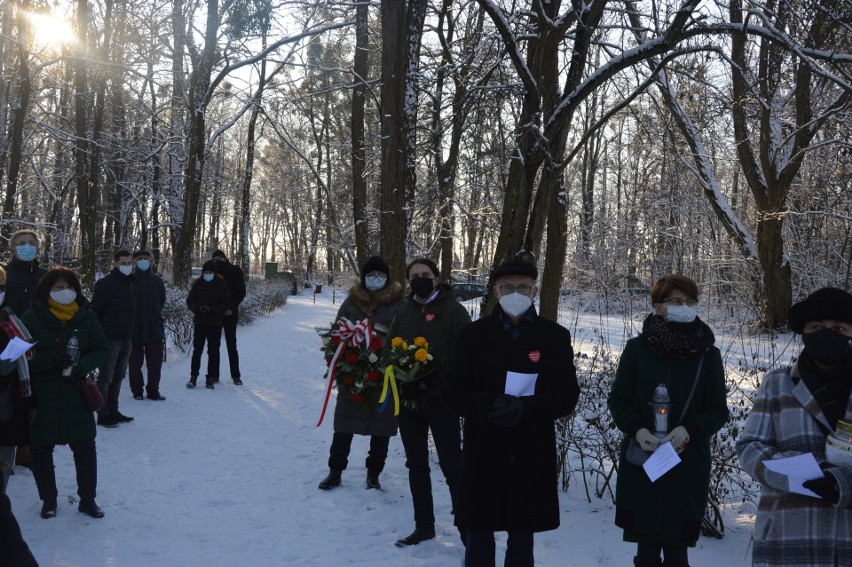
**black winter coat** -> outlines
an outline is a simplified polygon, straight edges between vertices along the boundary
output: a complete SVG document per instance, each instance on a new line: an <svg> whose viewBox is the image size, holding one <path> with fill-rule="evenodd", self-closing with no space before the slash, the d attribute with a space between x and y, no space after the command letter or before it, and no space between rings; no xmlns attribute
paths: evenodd
<svg viewBox="0 0 852 567"><path fill-rule="evenodd" d="M162 314L166 301L166 293L163 281L159 274L144 271L136 270L134 276L133 294L135 307L135 315L132 336L132 341L136 343L156 342L165 341L164 320Z"/></svg>
<svg viewBox="0 0 852 567"><path fill-rule="evenodd" d="M30 308L34 291L38 282L47 271L43 268L39 267L37 259L27 263L14 257L4 268L7 274L6 285L6 304L11 307L15 314L20 317Z"/></svg>
<svg viewBox="0 0 852 567"><path fill-rule="evenodd" d="M474 529L494 531L523 530L544 531L558 528L560 521L558 498L558 471L554 421L573 412L581 392L576 377L570 333L559 325L536 315L530 327L525 329L516 342L504 328L501 308L497 306L494 313L461 329L455 339L442 390L447 405L464 418L463 451L455 518L456 525ZM521 422L513 428L503 428L489 422L487 416L497 395L505 393L507 371L537 375L534 395L521 397L524 409Z"/></svg>
<svg viewBox="0 0 852 567"><path fill-rule="evenodd" d="M233 316L237 316L239 306L246 296L246 291L245 274L241 268L226 260L221 262L216 262L218 275L221 275L227 285L230 296L230 302L229 307L233 312Z"/></svg>
<svg viewBox="0 0 852 567"><path fill-rule="evenodd" d="M12 418L8 422L0 424L0 446L8 447L22 445L26 445L28 441L28 411L30 407L31 398L22 398L20 394L20 385L17 368L17 362L2 361L0 365L0 395L9 395L12 403ZM4 350L10 341L10 337L0 328L0 353ZM0 314L0 320L8 318L6 309L1 309ZM5 394L7 390L11 394Z"/></svg>
<svg viewBox="0 0 852 567"><path fill-rule="evenodd" d="M90 307L98 319L108 340L123 342L130 341L133 329L135 310L133 292L133 275L126 276L115 267L109 273L95 283Z"/></svg>
<svg viewBox="0 0 852 567"><path fill-rule="evenodd" d="M194 314L194 324L199 325L223 325L224 312L230 308L230 296L228 287L221 276L216 275L211 283L204 281L203 277L197 278L191 287L186 302L188 307ZM205 312L201 310L202 305L209 307Z"/></svg>

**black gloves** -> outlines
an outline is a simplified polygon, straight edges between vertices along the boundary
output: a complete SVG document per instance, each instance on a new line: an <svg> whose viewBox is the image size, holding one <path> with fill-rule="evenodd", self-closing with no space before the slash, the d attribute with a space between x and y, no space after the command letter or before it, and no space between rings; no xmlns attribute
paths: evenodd
<svg viewBox="0 0 852 567"><path fill-rule="evenodd" d="M523 404L520 398L511 395L501 394L496 397L486 418L495 425L505 428L510 428L515 426L521 421L523 412Z"/></svg>
<svg viewBox="0 0 852 567"><path fill-rule="evenodd" d="M806 481L802 485L808 489L819 495L821 499L832 504L836 504L839 500L840 496L836 478L829 473L824 473L824 477Z"/></svg>
<svg viewBox="0 0 852 567"><path fill-rule="evenodd" d="M53 363L55 368L62 369L68 368L74 364L73 359L69 353L65 351L60 351L55 354L53 358Z"/></svg>
<svg viewBox="0 0 852 567"><path fill-rule="evenodd" d="M210 311L210 307L209 306L205 304L206 305L200 305L198 308L199 313L203 313L205 314L209 312Z"/></svg>

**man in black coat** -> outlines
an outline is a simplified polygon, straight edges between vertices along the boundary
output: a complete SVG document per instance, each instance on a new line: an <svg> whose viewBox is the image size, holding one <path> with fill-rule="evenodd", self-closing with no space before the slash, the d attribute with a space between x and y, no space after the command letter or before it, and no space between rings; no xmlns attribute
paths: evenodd
<svg viewBox="0 0 852 567"><path fill-rule="evenodd" d="M131 339L132 344L129 362L129 380L134 399L143 400L143 388L149 400L162 401L166 399L159 391L162 365L165 357L165 334L164 321L162 312L166 302L165 284L159 274L154 271L150 252L146 250L138 250L133 253L134 270L133 294L135 310L134 324ZM147 387L142 370L143 362L147 368Z"/></svg>
<svg viewBox="0 0 852 567"><path fill-rule="evenodd" d="M532 303L537 293L535 265L517 260L502 263L494 272L494 291L499 303L492 314L461 329L455 339L442 390L446 404L464 418L463 453L455 516L456 525L466 528L465 567L495 565L494 531L508 531L505 567L530 567L534 565L533 545L535 532L556 529L560 520L557 486L558 478L554 421L572 412L580 398L569 331L561 326L538 316Z"/></svg>
<svg viewBox="0 0 852 567"><path fill-rule="evenodd" d="M98 411L98 425L106 427L115 427L120 423L131 422L133 418L120 413L118 409L118 399L122 382L127 371L131 347L131 340L135 311L133 292L132 260L131 253L126 250L120 250L114 254L113 270L95 283L91 303L91 307L103 328L109 344L107 357L99 369L98 386L106 402L103 408Z"/></svg>
<svg viewBox="0 0 852 567"><path fill-rule="evenodd" d="M9 245L13 255L12 259L5 267L7 275L6 286L6 302L19 318L30 308L33 294L37 283L46 272L44 268L40 267L37 258L39 250L39 242L38 235L32 230L22 230L14 233L10 239Z"/></svg>
<svg viewBox="0 0 852 567"><path fill-rule="evenodd" d="M222 250L215 250L212 254L212 259L216 264L218 274L222 276L229 289L231 303L225 312L223 330L228 354L231 377L235 385L242 385L239 363L239 356L237 348L236 332L238 321L238 309L246 294L245 274L240 267L230 263L225 254Z"/></svg>

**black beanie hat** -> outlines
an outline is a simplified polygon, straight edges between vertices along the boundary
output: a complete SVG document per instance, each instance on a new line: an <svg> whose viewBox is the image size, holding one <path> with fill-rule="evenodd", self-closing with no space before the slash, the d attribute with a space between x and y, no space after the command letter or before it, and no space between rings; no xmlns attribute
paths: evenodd
<svg viewBox="0 0 852 567"><path fill-rule="evenodd" d="M852 323L852 295L842 289L831 287L827 287L818 290L809 295L805 300L793 305L789 312L788 323L791 330L798 334L802 334L805 323L809 321L832 320Z"/></svg>
<svg viewBox="0 0 852 567"><path fill-rule="evenodd" d="M215 273L218 273L218 267L216 262L212 260L209 260L203 263L202 271L207 271Z"/></svg>
<svg viewBox="0 0 852 567"><path fill-rule="evenodd" d="M138 250L133 252L132 258L134 259L142 255L146 255L150 256L152 254L147 250Z"/></svg>
<svg viewBox="0 0 852 567"><path fill-rule="evenodd" d="M226 255L222 250L218 249L212 253L211 258L221 257L227 259Z"/></svg>
<svg viewBox="0 0 852 567"><path fill-rule="evenodd" d="M537 269L535 265L521 260L509 260L502 263L493 273L493 280L495 281L500 277L508 275L518 275L531 277L533 280L537 280Z"/></svg>
<svg viewBox="0 0 852 567"><path fill-rule="evenodd" d="M366 261L361 272L361 282L363 286L365 283L365 278L368 273L376 271L383 272L386 276L388 281L390 281L390 268L384 260L378 256L373 256Z"/></svg>

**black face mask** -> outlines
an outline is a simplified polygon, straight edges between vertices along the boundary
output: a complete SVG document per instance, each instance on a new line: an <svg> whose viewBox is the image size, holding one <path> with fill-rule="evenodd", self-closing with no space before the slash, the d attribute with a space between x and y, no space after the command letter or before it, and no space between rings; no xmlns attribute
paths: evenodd
<svg viewBox="0 0 852 567"><path fill-rule="evenodd" d="M409 285L412 291L420 298L425 299L431 296L434 291L434 283L432 278L426 277L418 277L411 280Z"/></svg>
<svg viewBox="0 0 852 567"><path fill-rule="evenodd" d="M826 365L831 366L841 363L852 357L852 338L832 329L822 329L814 332L803 334L802 339L804 349L813 359Z"/></svg>

